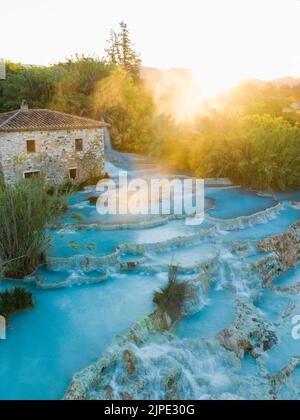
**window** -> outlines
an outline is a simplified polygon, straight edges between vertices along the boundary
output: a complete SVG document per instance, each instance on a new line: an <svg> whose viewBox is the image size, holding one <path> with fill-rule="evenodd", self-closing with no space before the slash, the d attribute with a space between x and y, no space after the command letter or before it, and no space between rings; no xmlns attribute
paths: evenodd
<svg viewBox="0 0 300 420"><path fill-rule="evenodd" d="M36 153L36 144L35 140L27 140L27 153Z"/></svg>
<svg viewBox="0 0 300 420"><path fill-rule="evenodd" d="M24 172L24 178L27 179L31 178L35 176L38 176L40 173L40 171L31 171L29 172Z"/></svg>
<svg viewBox="0 0 300 420"><path fill-rule="evenodd" d="M71 168L73 169L69 169L69 173L70 179L74 179L74 181L77 177L77 169L75 168Z"/></svg>
<svg viewBox="0 0 300 420"><path fill-rule="evenodd" d="M75 148L76 152L82 152L83 150L83 139L76 139L75 142Z"/></svg>

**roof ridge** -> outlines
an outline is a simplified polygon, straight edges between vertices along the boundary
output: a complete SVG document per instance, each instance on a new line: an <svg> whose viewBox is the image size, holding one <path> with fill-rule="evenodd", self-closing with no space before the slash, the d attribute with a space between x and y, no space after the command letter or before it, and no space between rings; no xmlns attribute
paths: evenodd
<svg viewBox="0 0 300 420"><path fill-rule="evenodd" d="M3 112L5 113L0 113L0 115L12 113L15 115L19 113L27 113L32 111L45 112L52 112L57 114L64 115L70 117L77 118L85 120L90 120L95 121L93 118L89 117L85 117L72 114L64 112L51 109L43 108L29 108L28 112L27 110L25 111L21 109L9 111Z"/></svg>
<svg viewBox="0 0 300 420"><path fill-rule="evenodd" d="M16 113L22 112L26 113L27 112L35 111L42 112L50 112L68 117L69 118L75 118L87 121L94 122L103 122L89 117L84 117L68 113L60 111L50 109L42 108L29 108L29 111L17 110Z"/></svg>
<svg viewBox="0 0 300 420"><path fill-rule="evenodd" d="M48 109L44 109L40 111L42 111L54 112L54 113L70 117L77 118L83 120L94 121L92 122L99 121L88 117L84 117L71 114L66 113L64 112L53 110ZM99 122L101 122L100 120Z"/></svg>
<svg viewBox="0 0 300 420"><path fill-rule="evenodd" d="M0 132L7 131L35 131L44 129L49 130L71 129L92 128L102 128L107 126L106 123L98 119L94 119L66 113L59 111L48 109L29 109L28 111L22 110L12 111L11 115L2 115L2 120L0 115Z"/></svg>
<svg viewBox="0 0 300 420"><path fill-rule="evenodd" d="M8 113L13 112L13 115L2 123L1 125L0 123L0 128L2 128L4 126L18 115L21 111L22 110L17 110L15 111L6 112Z"/></svg>

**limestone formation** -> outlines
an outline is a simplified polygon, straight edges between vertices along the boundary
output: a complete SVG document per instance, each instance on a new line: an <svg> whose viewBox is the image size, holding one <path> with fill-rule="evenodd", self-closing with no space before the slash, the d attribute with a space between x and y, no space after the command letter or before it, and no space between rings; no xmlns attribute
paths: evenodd
<svg viewBox="0 0 300 420"><path fill-rule="evenodd" d="M268 351L278 343L278 340L272 325L265 321L264 321L256 308L252 305L247 304L241 301L237 301L237 314L235 320L229 328L222 331L217 337L221 345L227 350L236 354L238 358L243 359L246 355L250 355L255 359L259 358L263 353Z"/></svg>
<svg viewBox="0 0 300 420"><path fill-rule="evenodd" d="M295 267L300 258L300 221L299 221L289 227L288 231L280 235L273 237L265 239L259 242L258 247L260 251L265 252L271 253L275 253L281 265L280 272L285 272L291 268ZM273 280L274 279L270 278L265 280L268 287ZM281 273L279 272L277 275Z"/></svg>
<svg viewBox="0 0 300 420"><path fill-rule="evenodd" d="M128 350L125 350L123 354L124 363L127 371L129 375L135 375L137 370L136 365L136 361L134 353Z"/></svg>
<svg viewBox="0 0 300 420"><path fill-rule="evenodd" d="M207 221L212 223L219 227L220 229L228 231L232 231L241 229L245 229L257 224L262 224L268 221L274 217L274 216L282 211L284 207L283 204L280 203L272 207L257 213L247 216L242 216L232 219L220 219L207 215L206 218Z"/></svg>
<svg viewBox="0 0 300 420"><path fill-rule="evenodd" d="M280 399L280 392L283 385L285 385L288 380L294 372L300 365L300 357L293 357L289 362L287 366L282 369L279 374L275 375L269 375L268 378L270 383L271 389L270 393L271 399L276 400Z"/></svg>
<svg viewBox="0 0 300 420"><path fill-rule="evenodd" d="M273 290L283 293L286 293L291 295L295 295L300 294L300 282L298 282L293 286L287 287L273 286Z"/></svg>

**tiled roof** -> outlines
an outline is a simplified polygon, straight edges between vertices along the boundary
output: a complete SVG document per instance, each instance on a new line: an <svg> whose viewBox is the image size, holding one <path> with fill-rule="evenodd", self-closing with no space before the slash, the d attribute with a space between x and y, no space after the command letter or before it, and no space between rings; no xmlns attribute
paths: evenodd
<svg viewBox="0 0 300 420"><path fill-rule="evenodd" d="M11 112L3 113L1 114L0 112L0 127L9 119L17 113L15 112L19 112L18 111L15 111Z"/></svg>
<svg viewBox="0 0 300 420"><path fill-rule="evenodd" d="M67 130L77 129L102 128L108 126L103 122L102 122L86 118L83 118L55 111L33 109L25 110L21 110L0 114L0 132L38 131Z"/></svg>

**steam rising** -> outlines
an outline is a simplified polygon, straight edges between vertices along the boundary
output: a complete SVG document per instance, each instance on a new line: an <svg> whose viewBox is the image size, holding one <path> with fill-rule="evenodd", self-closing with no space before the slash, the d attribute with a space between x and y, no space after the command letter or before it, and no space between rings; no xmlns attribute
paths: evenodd
<svg viewBox="0 0 300 420"><path fill-rule="evenodd" d="M142 76L146 87L152 94L159 113L170 115L179 122L185 122L192 121L196 116L205 111L205 105L204 100L196 74L193 71L184 69L174 69L164 70L152 68L142 68Z"/></svg>

